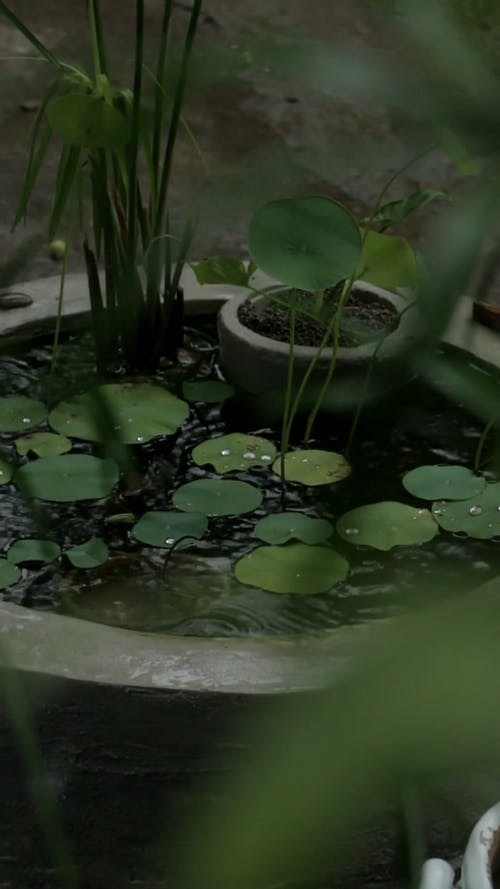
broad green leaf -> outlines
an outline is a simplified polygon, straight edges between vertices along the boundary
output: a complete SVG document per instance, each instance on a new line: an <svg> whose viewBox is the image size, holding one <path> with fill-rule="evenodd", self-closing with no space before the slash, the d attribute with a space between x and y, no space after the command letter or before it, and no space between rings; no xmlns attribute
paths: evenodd
<svg viewBox="0 0 500 889"><path fill-rule="evenodd" d="M203 259L199 262L192 265L193 270L199 284L226 284L244 287L248 285L249 277L249 273L245 264L242 260L230 257L218 256Z"/></svg>
<svg viewBox="0 0 500 889"><path fill-rule="evenodd" d="M490 539L500 534L500 483L487 484L482 492L467 500L450 502L442 500L438 500L432 504L432 513L435 519L443 529L452 532L465 532L468 536L478 539Z"/></svg>
<svg viewBox="0 0 500 889"><path fill-rule="evenodd" d="M378 225L381 233L391 226L400 222L413 212L418 209L437 199L448 199L448 195L443 191L432 188L419 190L413 193L406 198L400 200L387 203L380 208L371 221L372 225Z"/></svg>
<svg viewBox="0 0 500 889"><path fill-rule="evenodd" d="M363 252L357 273L358 278L390 291L399 288L414 288L417 283L417 266L415 253L406 239L398 236L382 234L370 230L366 236L363 248Z"/></svg>
<svg viewBox="0 0 500 889"><path fill-rule="evenodd" d="M276 455L276 448L272 443L265 439L241 433L232 433L221 437L208 439L195 447L192 452L193 461L199 465L211 464L217 472L224 472L247 469L253 466L269 466L273 461Z"/></svg>
<svg viewBox="0 0 500 889"><path fill-rule="evenodd" d="M126 513L118 513L107 516L104 520L104 524L133 524L135 521L135 514L128 512Z"/></svg>
<svg viewBox="0 0 500 889"><path fill-rule="evenodd" d="M35 454L40 457L58 455L65 453L71 450L72 444L70 440L65 436L47 432L38 432L29 434L15 440L16 449L21 456L25 456L30 452Z"/></svg>
<svg viewBox="0 0 500 889"><path fill-rule="evenodd" d="M1 458L0 459L0 485L9 483L13 476L14 468L11 463Z"/></svg>
<svg viewBox="0 0 500 889"><path fill-rule="evenodd" d="M193 512L172 512L150 511L145 513L134 526L131 533L137 539L144 543L157 547L171 547L183 537L200 539L207 530L208 522L205 514Z"/></svg>
<svg viewBox="0 0 500 889"><path fill-rule="evenodd" d="M21 577L21 570L16 565L4 558L0 558L0 590L8 587L18 582Z"/></svg>
<svg viewBox="0 0 500 889"><path fill-rule="evenodd" d="M200 512L207 516L239 515L252 511L260 506L263 496L260 490L248 483L230 480L210 479L201 479L186 484L177 489L173 496L173 503L176 508L188 512Z"/></svg>
<svg viewBox="0 0 500 889"><path fill-rule="evenodd" d="M481 493L486 485L486 481L483 477L475 475L470 469L462 466L430 465L425 465L416 468L407 473L402 480L403 485L409 493L422 499L429 500L445 499L450 500L465 500Z"/></svg>
<svg viewBox="0 0 500 889"><path fill-rule="evenodd" d="M351 471L350 465L344 457L338 453L312 449L301 449L285 454L285 480L292 481L312 486L330 484L340 481L350 475ZM273 469L276 473L281 474L281 460L279 456L274 463Z"/></svg>
<svg viewBox="0 0 500 889"><path fill-rule="evenodd" d="M40 539L20 539L13 543L7 553L7 559L11 562L15 564L26 562L39 562L50 563L59 557L61 550L60 546L52 541Z"/></svg>
<svg viewBox="0 0 500 889"><path fill-rule="evenodd" d="M47 410L43 403L29 398L25 396L8 396L0 398L0 432L18 432L32 428L43 422L47 416Z"/></svg>
<svg viewBox="0 0 500 889"><path fill-rule="evenodd" d="M81 454L68 454L60 456L44 457L24 465L15 473L14 481L26 496L57 502L65 502L92 499L101 499L109 494L118 481L119 473L116 463L112 460L103 460L93 456Z"/></svg>
<svg viewBox="0 0 500 889"><path fill-rule="evenodd" d="M267 543L277 545L286 543L292 539L296 539L307 544L319 544L330 538L333 532L333 526L326 519L314 518L299 512L284 512L266 516L257 523L254 529L254 536Z"/></svg>
<svg viewBox="0 0 500 889"><path fill-rule="evenodd" d="M83 147L98 148L119 148L124 146L129 138L129 127L126 119L116 108L109 104L102 98L89 95L77 94L70 94L60 97L49 104L47 111L48 121L53 130L61 136L67 144Z"/></svg>
<svg viewBox="0 0 500 889"><path fill-rule="evenodd" d="M283 594L313 595L328 591L337 583L345 579L349 570L349 563L339 554L330 548L306 545L301 542L284 546L263 546L257 548L239 560L235 566L235 576L240 583L260 588L269 592Z"/></svg>
<svg viewBox="0 0 500 889"><path fill-rule="evenodd" d="M109 555L109 551L105 542L101 538L93 537L84 543L65 551L65 555L73 566L82 569L90 569L95 568L105 563Z"/></svg>
<svg viewBox="0 0 500 889"><path fill-rule="evenodd" d="M183 384L182 392L184 397L190 402L221 403L234 395L235 391L234 387L230 384L224 381L214 380L203 380L199 381L188 381Z"/></svg>
<svg viewBox="0 0 500 889"><path fill-rule="evenodd" d="M338 521L336 527L337 533L345 540L353 544L370 546L380 550L388 550L396 546L421 544L430 541L439 533L439 528L428 509L417 509L401 503L390 501L384 501L357 508L346 513Z"/></svg>
<svg viewBox="0 0 500 889"><path fill-rule="evenodd" d="M327 197L311 196L295 199L283 199L270 202L258 210L251 220L248 238L251 257L260 269L283 284L313 292L326 289L349 277L358 266L361 258L361 232L352 214L339 203Z"/></svg>
<svg viewBox="0 0 500 889"><path fill-rule="evenodd" d="M107 384L99 387L98 393L108 405L116 421L114 428L122 441L127 444L144 443L154 438L174 434L189 415L189 405L159 386L143 383L125 383L123 384ZM96 410L93 393L89 392L67 402L62 402L49 414L49 423L55 431L74 437L92 441L100 441L100 436L96 421Z"/></svg>

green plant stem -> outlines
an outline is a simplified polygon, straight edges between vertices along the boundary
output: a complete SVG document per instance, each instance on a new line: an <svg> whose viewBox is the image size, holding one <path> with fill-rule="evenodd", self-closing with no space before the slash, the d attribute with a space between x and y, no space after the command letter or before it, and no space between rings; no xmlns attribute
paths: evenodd
<svg viewBox="0 0 500 889"><path fill-rule="evenodd" d="M99 0L90 0L88 5L91 36L91 41L95 75L96 79L102 74L106 74L107 68L105 48L100 10Z"/></svg>
<svg viewBox="0 0 500 889"><path fill-rule="evenodd" d="M155 79L154 116L152 158L152 165L153 175L151 201L154 206L158 198L158 183L157 178L160 167L160 157L163 125L164 119L165 82L169 32L172 9L172 0L164 0L164 5L158 59Z"/></svg>
<svg viewBox="0 0 500 889"><path fill-rule="evenodd" d="M136 27L135 60L131 134L129 164L129 186L128 229L127 233L131 263L135 260L136 237L137 227L137 174L140 133L140 120L142 85L142 79L144 55L144 0L136 0Z"/></svg>
<svg viewBox="0 0 500 889"><path fill-rule="evenodd" d="M0 11L23 35L35 48L44 59L60 71L65 71L67 66L56 57L17 16L7 5L4 0L0 0Z"/></svg>
<svg viewBox="0 0 500 889"><path fill-rule="evenodd" d="M474 468L474 472L478 472L481 466L483 450L488 436L491 430L495 426L498 419L498 414L486 424L480 437L476 450L473 468Z"/></svg>
<svg viewBox="0 0 500 889"><path fill-rule="evenodd" d="M420 884L422 868L426 855L422 826L421 800L417 790L413 783L407 782L400 791L402 820L405 832L406 849L408 858L409 884L412 889L418 889Z"/></svg>
<svg viewBox="0 0 500 889"><path fill-rule="evenodd" d="M290 413L293 387L295 338L297 298L296 290L293 290L291 295L290 310L290 335L287 377L283 410L281 438L280 472L282 481L285 482L285 459L288 448L293 416L290 423Z"/></svg>
<svg viewBox="0 0 500 889"><path fill-rule="evenodd" d="M51 378L55 371L57 360L62 318L65 284L67 268L67 255L68 251L67 246L63 257L57 306L57 313L54 334L52 349L52 354L49 375Z"/></svg>

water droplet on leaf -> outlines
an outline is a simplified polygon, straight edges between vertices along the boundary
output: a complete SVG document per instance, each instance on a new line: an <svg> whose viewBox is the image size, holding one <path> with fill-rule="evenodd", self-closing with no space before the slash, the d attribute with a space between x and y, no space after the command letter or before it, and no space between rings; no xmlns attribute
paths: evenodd
<svg viewBox="0 0 500 889"><path fill-rule="evenodd" d="M478 505L475 505L471 507L470 506L469 513L471 516L478 516L482 514L482 507Z"/></svg>

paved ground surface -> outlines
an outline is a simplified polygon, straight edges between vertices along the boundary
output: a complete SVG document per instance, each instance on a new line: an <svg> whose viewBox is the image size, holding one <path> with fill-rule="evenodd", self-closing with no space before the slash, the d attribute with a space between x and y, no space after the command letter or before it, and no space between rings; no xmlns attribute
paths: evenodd
<svg viewBox="0 0 500 889"><path fill-rule="evenodd" d="M207 0L198 45L205 54L219 52L218 62L207 66L199 78L204 86L191 93L185 112L209 165L211 190L205 201L193 254L213 252L245 252L245 229L252 209L270 196L314 191L329 194L345 202L355 213L366 213L386 177L415 152L415 131L404 119L382 106L359 107L318 93L303 83L300 70L285 83L277 79L272 65L248 62L256 38L265 34L320 37L352 42L353 47L371 45L388 64L401 52L393 32L379 21L372 10L354 0ZM32 50L11 27L0 21L0 252L4 259L25 236L41 230L47 215L56 167L55 151L49 157L33 200L26 228L10 234L10 226L20 189L34 109L42 96L48 74L45 64L32 60ZM12 0L12 6L48 45L70 61L86 57L84 0ZM472 819L482 805L492 803L490 788L485 787L479 803L477 794L470 794L463 822L451 821L444 805L426 825L430 852L453 858L462 849ZM373 855L360 867L349 868L349 885L389 887L400 886L394 830L377 839ZM102 0L118 80L127 76L133 13L132 0ZM172 197L175 208L182 209L207 185L201 165L187 138L182 138L176 160ZM407 173L392 195L423 186L460 188L459 177L449 160L434 154ZM54 273L52 262L42 250L22 273L23 278ZM12 858L6 886L50 886L50 877L37 872L20 884ZM225 82L208 77L215 67L224 68L224 59L248 61ZM418 241L429 217L441 211L435 206L414 218L405 231ZM121 782L118 797L125 809L142 799L138 811L143 812L145 796ZM152 38L158 29L160 0L148 0L148 34ZM77 243L71 249L71 268L78 269L83 264ZM155 788L156 775L140 775L141 788ZM130 876L130 883L120 871L120 885L154 885ZM186 10L180 7L176 16L179 34L186 19ZM106 764L108 803L114 793ZM76 747L68 764L70 772L80 755ZM137 848L132 833L123 841ZM94 879L85 885L100 889ZM101 824L101 834L106 836L106 824ZM214 192L213 183L225 186ZM107 850L101 860L109 863Z"/></svg>

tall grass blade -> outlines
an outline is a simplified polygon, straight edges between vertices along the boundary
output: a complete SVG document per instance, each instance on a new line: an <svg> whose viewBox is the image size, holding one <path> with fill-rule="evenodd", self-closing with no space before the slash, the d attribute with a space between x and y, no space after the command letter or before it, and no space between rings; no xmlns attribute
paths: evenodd
<svg viewBox="0 0 500 889"><path fill-rule="evenodd" d="M60 71L64 71L66 66L54 55L18 17L3 0L0 0L0 11L26 38L35 48L44 59Z"/></svg>
<svg viewBox="0 0 500 889"><path fill-rule="evenodd" d="M42 103L36 115L30 135L30 149L27 167L19 202L14 219L13 228L17 226L21 220L25 218L28 204L37 180L40 169L45 157L52 135L51 129L47 128L41 138L37 149L37 142L40 129L48 104L57 91L60 83L59 77L49 86Z"/></svg>
<svg viewBox="0 0 500 889"><path fill-rule="evenodd" d="M76 182L78 170L82 155L82 151L80 147L76 146L65 147L62 152L57 176L54 203L49 224L49 239L54 238L57 233L64 213Z"/></svg>
<svg viewBox="0 0 500 889"><path fill-rule="evenodd" d="M101 74L107 74L107 60L106 51L99 0L89 0L88 4L89 8L89 16L95 63L96 75Z"/></svg>
<svg viewBox="0 0 500 889"><path fill-rule="evenodd" d="M135 61L130 151L129 197L128 216L128 241L129 249L135 256L137 224L137 175L139 144L140 140L142 83L144 54L144 0L136 0L136 28Z"/></svg>

